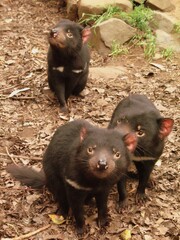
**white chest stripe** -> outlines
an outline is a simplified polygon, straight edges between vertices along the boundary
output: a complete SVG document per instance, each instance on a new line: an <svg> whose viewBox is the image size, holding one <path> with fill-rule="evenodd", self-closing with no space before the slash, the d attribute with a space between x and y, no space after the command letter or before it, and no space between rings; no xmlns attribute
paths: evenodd
<svg viewBox="0 0 180 240"><path fill-rule="evenodd" d="M64 71L64 67L63 66L59 66L60 67L55 68L57 67L54 67L53 70L58 70L59 72L63 72Z"/></svg>
<svg viewBox="0 0 180 240"><path fill-rule="evenodd" d="M80 73L84 71L85 70L81 69L79 70L72 70L72 72L76 73Z"/></svg>
<svg viewBox="0 0 180 240"><path fill-rule="evenodd" d="M86 69L87 66L87 63L85 63L84 69L72 69L73 74L74 73L78 73L76 74L81 73ZM60 67L53 67L53 70L58 70L56 71L63 72L64 71L64 67L62 66L58 66Z"/></svg>
<svg viewBox="0 0 180 240"><path fill-rule="evenodd" d="M80 186L79 184L72 180L65 178L67 179L65 179L68 184L74 188L80 190L90 191L93 189L86 187Z"/></svg>

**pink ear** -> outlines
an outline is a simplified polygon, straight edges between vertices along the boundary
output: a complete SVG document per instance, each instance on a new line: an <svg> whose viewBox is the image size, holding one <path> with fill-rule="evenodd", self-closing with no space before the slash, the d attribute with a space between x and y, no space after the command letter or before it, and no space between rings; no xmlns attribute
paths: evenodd
<svg viewBox="0 0 180 240"><path fill-rule="evenodd" d="M161 119L160 120L160 126L159 135L160 139L163 139L169 135L172 130L174 122L174 120L169 118L163 118Z"/></svg>
<svg viewBox="0 0 180 240"><path fill-rule="evenodd" d="M88 40L91 34L91 32L90 28L84 28L82 31L82 39L83 43L86 43Z"/></svg>
<svg viewBox="0 0 180 240"><path fill-rule="evenodd" d="M86 136L87 132L87 129L84 127L82 127L80 133L80 142L82 142Z"/></svg>
<svg viewBox="0 0 180 240"><path fill-rule="evenodd" d="M129 133L125 135L124 138L124 142L126 146L130 152L134 152L135 149L137 145L137 137L135 133Z"/></svg>

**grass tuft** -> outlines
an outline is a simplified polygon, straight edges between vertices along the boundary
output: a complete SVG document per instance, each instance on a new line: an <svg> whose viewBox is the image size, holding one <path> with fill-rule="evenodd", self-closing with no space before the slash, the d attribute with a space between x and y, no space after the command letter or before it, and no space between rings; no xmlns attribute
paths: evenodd
<svg viewBox="0 0 180 240"><path fill-rule="evenodd" d="M128 48L118 43L117 41L113 41L111 48L111 54L110 52L109 56L114 56L112 57L118 56L122 54L127 54L128 52Z"/></svg>
<svg viewBox="0 0 180 240"><path fill-rule="evenodd" d="M179 34L180 32L180 22L176 22L178 23L174 24L173 32L174 30L174 32Z"/></svg>
<svg viewBox="0 0 180 240"><path fill-rule="evenodd" d="M161 51L163 57L167 60L171 60L174 54L174 53L173 49L169 47L170 48L163 49L162 52Z"/></svg>

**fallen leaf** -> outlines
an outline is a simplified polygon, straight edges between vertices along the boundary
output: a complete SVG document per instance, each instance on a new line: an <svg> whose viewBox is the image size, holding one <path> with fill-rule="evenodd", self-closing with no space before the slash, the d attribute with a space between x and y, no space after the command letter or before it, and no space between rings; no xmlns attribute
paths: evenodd
<svg viewBox="0 0 180 240"><path fill-rule="evenodd" d="M22 89L18 89L12 92L8 97L10 98L16 95L20 92L26 91L31 89L29 88L24 88Z"/></svg>
<svg viewBox="0 0 180 240"><path fill-rule="evenodd" d="M155 165L158 167L160 167L162 163L162 160L160 158L156 163Z"/></svg>
<svg viewBox="0 0 180 240"><path fill-rule="evenodd" d="M62 215L51 214L47 215L50 217L53 222L54 223L60 225L64 223L66 221Z"/></svg>
<svg viewBox="0 0 180 240"><path fill-rule="evenodd" d="M102 93L101 94L105 92L105 90L101 88L92 88L92 90L96 90L98 93Z"/></svg>
<svg viewBox="0 0 180 240"><path fill-rule="evenodd" d="M39 194L30 194L32 195L28 195L26 198L27 203L30 205L34 203L40 196Z"/></svg>
<svg viewBox="0 0 180 240"><path fill-rule="evenodd" d="M37 54L39 51L39 49L35 47L34 48L33 47L31 51L32 53L33 54Z"/></svg>
<svg viewBox="0 0 180 240"><path fill-rule="evenodd" d="M4 62L6 63L4 64L11 65L15 63L15 61L13 60L8 60Z"/></svg>
<svg viewBox="0 0 180 240"><path fill-rule="evenodd" d="M177 88L175 87L168 87L164 90L170 93L174 93L172 92L176 91Z"/></svg>
<svg viewBox="0 0 180 240"><path fill-rule="evenodd" d="M159 226L159 228L158 229L161 235L165 235L167 233L168 229L167 227L163 226Z"/></svg>
<svg viewBox="0 0 180 240"><path fill-rule="evenodd" d="M127 240L131 239L131 231L128 229L124 230L120 235L121 239L123 240Z"/></svg>
<svg viewBox="0 0 180 240"><path fill-rule="evenodd" d="M151 65L155 67L161 69L159 70L165 71L165 67L163 65L156 63L150 63Z"/></svg>
<svg viewBox="0 0 180 240"><path fill-rule="evenodd" d="M9 23L13 21L11 18L8 18L4 20L6 23Z"/></svg>
<svg viewBox="0 0 180 240"><path fill-rule="evenodd" d="M144 235L144 240L152 240L152 237L149 235Z"/></svg>

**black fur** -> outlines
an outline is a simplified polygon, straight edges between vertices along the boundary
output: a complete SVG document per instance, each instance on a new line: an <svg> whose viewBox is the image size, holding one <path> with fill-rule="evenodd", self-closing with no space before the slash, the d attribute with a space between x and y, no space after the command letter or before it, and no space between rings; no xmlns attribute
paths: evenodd
<svg viewBox="0 0 180 240"><path fill-rule="evenodd" d="M78 95L85 87L87 82L89 70L89 65L90 57L88 48L86 43L90 34L90 29L84 29L78 24L67 19L63 19L52 29L49 35L49 43L50 45L48 53L48 80L50 89L54 92L57 97L61 107L61 111L67 111L66 103L71 94ZM67 37L70 36L70 38Z"/></svg>
<svg viewBox="0 0 180 240"><path fill-rule="evenodd" d="M173 120L168 118L163 118L158 110L155 106L146 96L137 94L133 94L128 97L122 100L117 106L114 111L108 128L114 128L123 129L127 131L132 131L136 132L138 139L138 143L136 149L132 158L136 167L139 177L139 184L137 189L136 200L137 202L141 202L146 199L145 190L151 173L153 169L156 162L163 152L164 144L165 137L167 137L171 131L173 126ZM120 193L122 186L122 181L118 188ZM120 197L120 201L125 199ZM139 159L138 161L135 159Z"/></svg>
<svg viewBox="0 0 180 240"><path fill-rule="evenodd" d="M69 208L71 208L76 221L76 225L78 233L83 233L84 223L83 205L86 199L91 196L95 196L98 212L98 222L99 226L104 226L107 222L107 201L109 192L113 185L119 181L125 175L130 162L129 155L129 145L128 140L134 140L134 135L129 134L124 137L122 135L119 131L99 128L93 126L84 120L76 120L58 128L53 137L45 153L43 160L43 168L46 178L46 184L48 188L52 193L59 206L59 213L65 217L68 215ZM25 179L24 183L27 184L25 171L25 177L22 170L18 176L16 167L14 175L13 167L9 172L23 182L23 175ZM32 177L34 179L34 171Z"/></svg>

